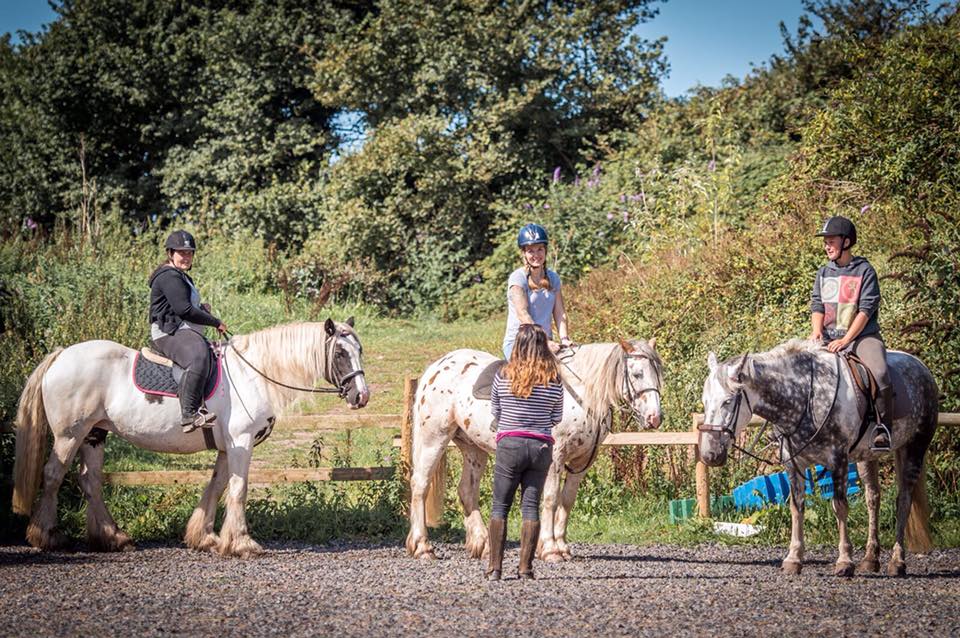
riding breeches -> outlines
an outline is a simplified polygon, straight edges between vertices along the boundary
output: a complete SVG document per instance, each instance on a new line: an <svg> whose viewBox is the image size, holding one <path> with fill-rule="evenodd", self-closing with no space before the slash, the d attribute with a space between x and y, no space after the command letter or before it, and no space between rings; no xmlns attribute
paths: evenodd
<svg viewBox="0 0 960 638"><path fill-rule="evenodd" d="M881 395L887 391L891 385L886 358L886 351L884 342L878 333L860 337L854 340L853 351L871 371L876 379L878 386L878 390Z"/></svg>
<svg viewBox="0 0 960 638"><path fill-rule="evenodd" d="M515 436L504 436L497 444L494 469L492 519L507 519L518 485L521 489L521 513L524 520L539 521L539 506L547 473L552 462L553 443L541 439Z"/></svg>
<svg viewBox="0 0 960 638"><path fill-rule="evenodd" d="M154 340L154 348L172 360L185 371L180 381L178 392L183 417L195 415L202 404L204 387L210 371L210 363L209 344L202 335L192 329L182 329L171 335Z"/></svg>

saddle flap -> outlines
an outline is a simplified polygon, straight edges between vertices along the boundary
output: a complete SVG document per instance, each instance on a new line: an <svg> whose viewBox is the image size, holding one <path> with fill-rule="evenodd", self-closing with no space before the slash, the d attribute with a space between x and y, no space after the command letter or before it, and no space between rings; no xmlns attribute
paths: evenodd
<svg viewBox="0 0 960 638"><path fill-rule="evenodd" d="M482 400L490 400L493 380L502 367L506 365L507 361L500 359L491 363L481 371L473 387L472 392L475 399Z"/></svg>
<svg viewBox="0 0 960 638"><path fill-rule="evenodd" d="M156 364L172 368L174 366L174 362L170 359L160 354L148 346L144 346L140 351L143 357Z"/></svg>

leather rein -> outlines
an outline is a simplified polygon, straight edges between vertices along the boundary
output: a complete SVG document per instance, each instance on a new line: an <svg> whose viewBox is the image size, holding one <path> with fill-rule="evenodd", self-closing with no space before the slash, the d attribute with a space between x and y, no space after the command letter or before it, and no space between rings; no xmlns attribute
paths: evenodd
<svg viewBox="0 0 960 638"><path fill-rule="evenodd" d="M325 347L325 354L328 364L326 368L332 372L334 376L333 381L324 375L325 380L337 387L309 388L293 386L274 379L255 366L234 346L230 342L234 336L230 333L226 333L228 337L228 345L232 346L235 353L245 364L270 383L292 390L313 393L336 393L341 398L345 398L347 393L347 383L352 379L365 373L362 368L354 370L337 379L336 372L333 362L334 350L336 346L337 336L331 335Z"/></svg>
<svg viewBox="0 0 960 638"><path fill-rule="evenodd" d="M640 423L640 416L638 412L633 406L633 401L647 392L655 392L659 399L661 395L659 387L661 380L657 372L657 386L652 386L636 390L630 381L628 368L624 364L624 378L625 392L631 415L636 422ZM599 452L600 440L604 429L598 421L591 453L587 461L581 469L575 470L565 463L563 468L570 474L580 474L584 472L591 466ZM571 351L569 355L565 357L557 356L560 361L575 378L583 384L583 381L570 367L566 362L577 352L572 347L568 347ZM644 358L650 359L649 355L625 353L624 362L629 358L640 359ZM612 420L613 409L611 408L604 419Z"/></svg>

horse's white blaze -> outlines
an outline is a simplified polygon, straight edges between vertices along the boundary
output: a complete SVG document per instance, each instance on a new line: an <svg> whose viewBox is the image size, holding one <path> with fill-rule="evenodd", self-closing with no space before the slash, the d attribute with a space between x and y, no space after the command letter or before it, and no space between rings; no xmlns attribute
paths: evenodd
<svg viewBox="0 0 960 638"><path fill-rule="evenodd" d="M354 335L348 335L341 338L350 359L352 371L363 370L361 354L361 347L359 342ZM359 394L363 397L364 404L370 395L370 391L365 380L365 375L362 374L355 377L357 390Z"/></svg>

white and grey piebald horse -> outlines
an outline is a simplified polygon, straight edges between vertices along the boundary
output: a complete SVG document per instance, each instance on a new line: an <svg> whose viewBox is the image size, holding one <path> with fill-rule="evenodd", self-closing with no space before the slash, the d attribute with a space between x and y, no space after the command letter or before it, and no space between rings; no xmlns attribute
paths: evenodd
<svg viewBox="0 0 960 638"><path fill-rule="evenodd" d="M103 439L111 432L139 447L156 452L191 453L214 447L219 450L212 476L186 527L185 543L194 550L214 550L223 555L247 557L263 552L248 533L245 515L249 469L253 447L270 435L278 410L324 378L354 409L366 406L370 393L362 369L362 349L351 318L347 322L291 323L232 338L223 348L223 372L219 386L206 404L217 416L211 440L200 431L182 434L178 399L145 394L134 388L132 371L137 351L107 340L88 341L51 352L31 374L22 393L17 416L14 511L31 516L26 538L35 548L52 549L63 543L63 535L56 531L57 493L63 478L78 451L80 458L79 483L87 501L87 539L92 549L119 551L133 549L132 539L121 530L108 512L102 496ZM53 434L52 452L42 470L43 488L38 505L33 507L39 485L48 427ZM213 530L217 503L226 488L226 514L218 536Z"/></svg>
<svg viewBox="0 0 960 638"><path fill-rule="evenodd" d="M839 553L835 568L836 576L879 571L880 550L878 524L880 499L877 463L886 453L871 451L872 432L863 425L867 401L857 386L845 361L813 341L791 340L767 352L743 355L720 364L712 352L708 358L710 372L703 387L704 423L700 428L699 454L707 465L723 465L729 448L754 413L773 424L775 437L780 441L780 456L790 475L792 525L791 544L781 567L788 574L800 574L804 551L803 532L805 469L818 462L832 473L834 488L833 506L839 529ZM924 477L924 458L938 423L938 389L930 371L916 358L903 352L888 351L887 360L896 397L891 440L898 483L895 543L886 569L889 576L905 575L905 543L912 551L923 552L930 550L929 514ZM855 461L864 484L868 515L868 532L865 556L855 570L847 528L847 460Z"/></svg>
<svg viewBox="0 0 960 638"><path fill-rule="evenodd" d="M572 557L566 541L566 525L581 480L594 461L601 441L610 430L612 409L625 405L642 427L656 428L661 420L660 398L662 365L653 340L577 345L569 356L561 354L561 373L565 387L563 419L554 429L553 461L544 486L538 556L551 563ZM449 442L453 440L463 455L463 469L458 490L465 517L466 549L471 557L480 558L488 549L488 533L479 509L480 482L489 455L495 452L496 444L490 401L475 398L472 390L481 372L498 358L485 352L463 349L451 352L429 366L420 378L413 408L413 443L411 477L410 528L406 542L407 553L416 558L436 558L427 535L427 518L437 519L442 511L442 489L435 484L444 479L436 470ZM567 471L561 494L561 471Z"/></svg>

